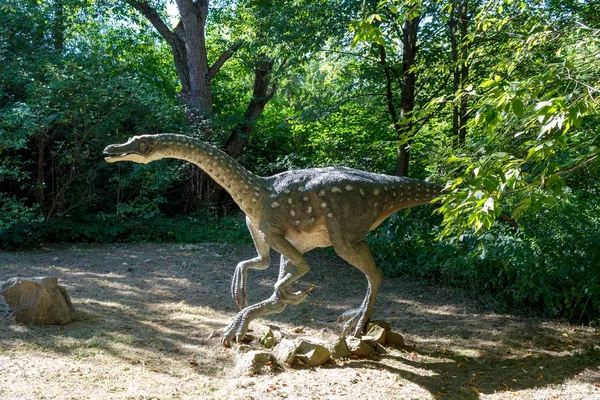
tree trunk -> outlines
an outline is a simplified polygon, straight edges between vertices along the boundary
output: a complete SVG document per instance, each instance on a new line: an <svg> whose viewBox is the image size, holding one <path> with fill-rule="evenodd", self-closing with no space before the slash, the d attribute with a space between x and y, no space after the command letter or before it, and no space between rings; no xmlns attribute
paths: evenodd
<svg viewBox="0 0 600 400"><path fill-rule="evenodd" d="M468 31L468 0L453 0L448 22L451 47L451 52L453 71L453 91L455 98L453 105L452 130L452 135L456 138L456 142L459 147L465 145L467 130L466 125L468 121L468 99L464 91L469 72L469 67L467 61L468 50L466 42L466 38Z"/></svg>
<svg viewBox="0 0 600 400"><path fill-rule="evenodd" d="M214 76L226 62L242 45L241 41L235 43L218 57L213 64L209 65L206 47L205 28L209 10L209 0L176 0L181 20L172 31L147 1L124 0L148 18L155 28L170 46L176 71L182 87L179 97L184 105L187 124L196 130L203 131L209 138L212 134L212 120L213 112L211 82ZM273 65L271 61L264 61L264 57L256 66L253 96L240 124L232 129L231 135L227 138L225 151L236 159L241 155L256 121L275 92L275 85L271 84L269 75ZM188 184L185 190L186 201L184 211L199 209L209 203L215 203L219 198L220 187L198 168L192 164L190 168Z"/></svg>
<svg viewBox="0 0 600 400"><path fill-rule="evenodd" d="M262 113L266 105L274 95L277 86L273 83L272 84L270 75L273 67L273 61L264 58L256 63L254 74L254 83L252 96L249 102L241 122L234 128L225 145L225 151L234 158L238 158L249 140L251 131L252 131L257 120Z"/></svg>
<svg viewBox="0 0 600 400"><path fill-rule="evenodd" d="M403 26L403 46L402 69L401 111L401 130L398 135L401 142L398 148L395 175L402 176L408 176L409 170L411 135L413 127L413 112L415 104L415 90L416 78L414 69L417 51L417 36L420 17L418 16L411 19L405 19Z"/></svg>
<svg viewBox="0 0 600 400"><path fill-rule="evenodd" d="M62 53L64 45L64 35L65 21L63 4L63 0L55 0L54 4L54 8L53 33L53 40L54 48L58 53Z"/></svg>
<svg viewBox="0 0 600 400"><path fill-rule="evenodd" d="M469 68L467 59L468 55L467 41L468 25L468 0L462 0L461 14L459 18L461 39L461 54L460 75L462 94L460 102L460 116L459 120L460 126L458 139L459 139L459 146L463 146L466 140L468 116L468 98L464 91L467 81L469 72Z"/></svg>

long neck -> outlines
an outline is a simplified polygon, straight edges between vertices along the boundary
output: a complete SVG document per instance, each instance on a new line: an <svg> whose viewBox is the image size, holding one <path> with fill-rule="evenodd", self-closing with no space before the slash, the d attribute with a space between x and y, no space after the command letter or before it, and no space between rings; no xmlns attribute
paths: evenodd
<svg viewBox="0 0 600 400"><path fill-rule="evenodd" d="M175 158L185 160L196 165L204 171L230 194L234 200L247 215L251 217L258 212L262 198L267 194L266 183L263 178L249 171L226 153L202 141L182 135L172 134L162 134L156 136L161 146L160 152L161 158Z"/></svg>

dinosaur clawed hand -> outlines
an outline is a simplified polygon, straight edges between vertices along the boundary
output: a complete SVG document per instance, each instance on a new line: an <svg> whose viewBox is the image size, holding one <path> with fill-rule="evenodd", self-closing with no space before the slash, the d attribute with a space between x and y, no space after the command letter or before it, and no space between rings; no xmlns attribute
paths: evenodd
<svg viewBox="0 0 600 400"><path fill-rule="evenodd" d="M232 341L239 343L243 340L248 329L250 322L254 319L266 314L277 313L281 312L287 305L296 305L303 301L313 289L313 285L306 290L289 293L287 288L281 289L276 289L272 296L268 299L254 305L246 307L239 312L224 333L221 343L224 347L229 347Z"/></svg>

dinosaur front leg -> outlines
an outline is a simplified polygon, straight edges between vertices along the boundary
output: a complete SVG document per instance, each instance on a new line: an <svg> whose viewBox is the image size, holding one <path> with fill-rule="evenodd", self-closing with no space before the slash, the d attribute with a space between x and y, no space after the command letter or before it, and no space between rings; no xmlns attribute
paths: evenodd
<svg viewBox="0 0 600 400"><path fill-rule="evenodd" d="M377 267L373 258L368 243L362 242L353 245L343 244L334 245L334 249L338 255L350 264L365 273L368 282L367 293L360 307L346 312L337 320L340 322L345 322L343 329L344 336L349 333L354 336L358 336L362 332L372 315L377 295L382 279L382 272Z"/></svg>
<svg viewBox="0 0 600 400"><path fill-rule="evenodd" d="M239 312L226 330L222 342L223 346L228 346L233 340L240 342L244 337L251 321L264 315L281 312L288 305L297 305L305 299L312 288L302 292L289 293L289 287L281 290L276 289L272 296L268 299L254 305L245 308ZM286 276L289 271L294 266L283 256L281 256L279 278Z"/></svg>
<svg viewBox="0 0 600 400"><path fill-rule="evenodd" d="M228 346L234 338L238 343L243 339L247 331L249 324L252 320L264 315L281 312L288 304L297 305L306 298L311 289L303 292L290 293L291 285L310 269L302 254L282 236L275 235L269 240L269 244L272 248L281 253L281 260L279 274L279 278L275 286L275 290L272 296L268 299L261 302L245 308L239 312L225 332L222 341L223 346Z"/></svg>
<svg viewBox="0 0 600 400"><path fill-rule="evenodd" d="M246 223L251 234L258 256L254 258L240 262L236 267L233 277L231 287L231 293L234 300L240 310L242 310L244 303L247 307L247 292L246 290L247 274L248 269L255 269L262 270L267 268L270 263L270 248L265 241L262 233L250 222L249 218L246 218Z"/></svg>

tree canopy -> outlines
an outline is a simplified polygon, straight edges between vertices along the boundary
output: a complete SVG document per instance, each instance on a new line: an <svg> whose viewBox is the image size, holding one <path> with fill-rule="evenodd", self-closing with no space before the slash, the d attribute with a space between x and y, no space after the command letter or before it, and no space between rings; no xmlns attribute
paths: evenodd
<svg viewBox="0 0 600 400"><path fill-rule="evenodd" d="M598 144L600 73L600 5L595 1L431 0L334 1L206 0L199 1L69 0L0 2L0 248L36 245L44 241L196 241L215 236L208 224L223 231L222 240L242 240L243 232L230 203L207 177L176 160L148 165L108 165L101 159L104 146L141 133L177 132L200 137L220 147L255 173L270 174L294 168L340 165L431 180L447 187L440 204L393 217L371 238L388 273L413 273L425 278L504 296L506 303L536 307L550 313L591 320L598 317L600 306ZM504 212L520 223L516 230L498 220Z"/></svg>

